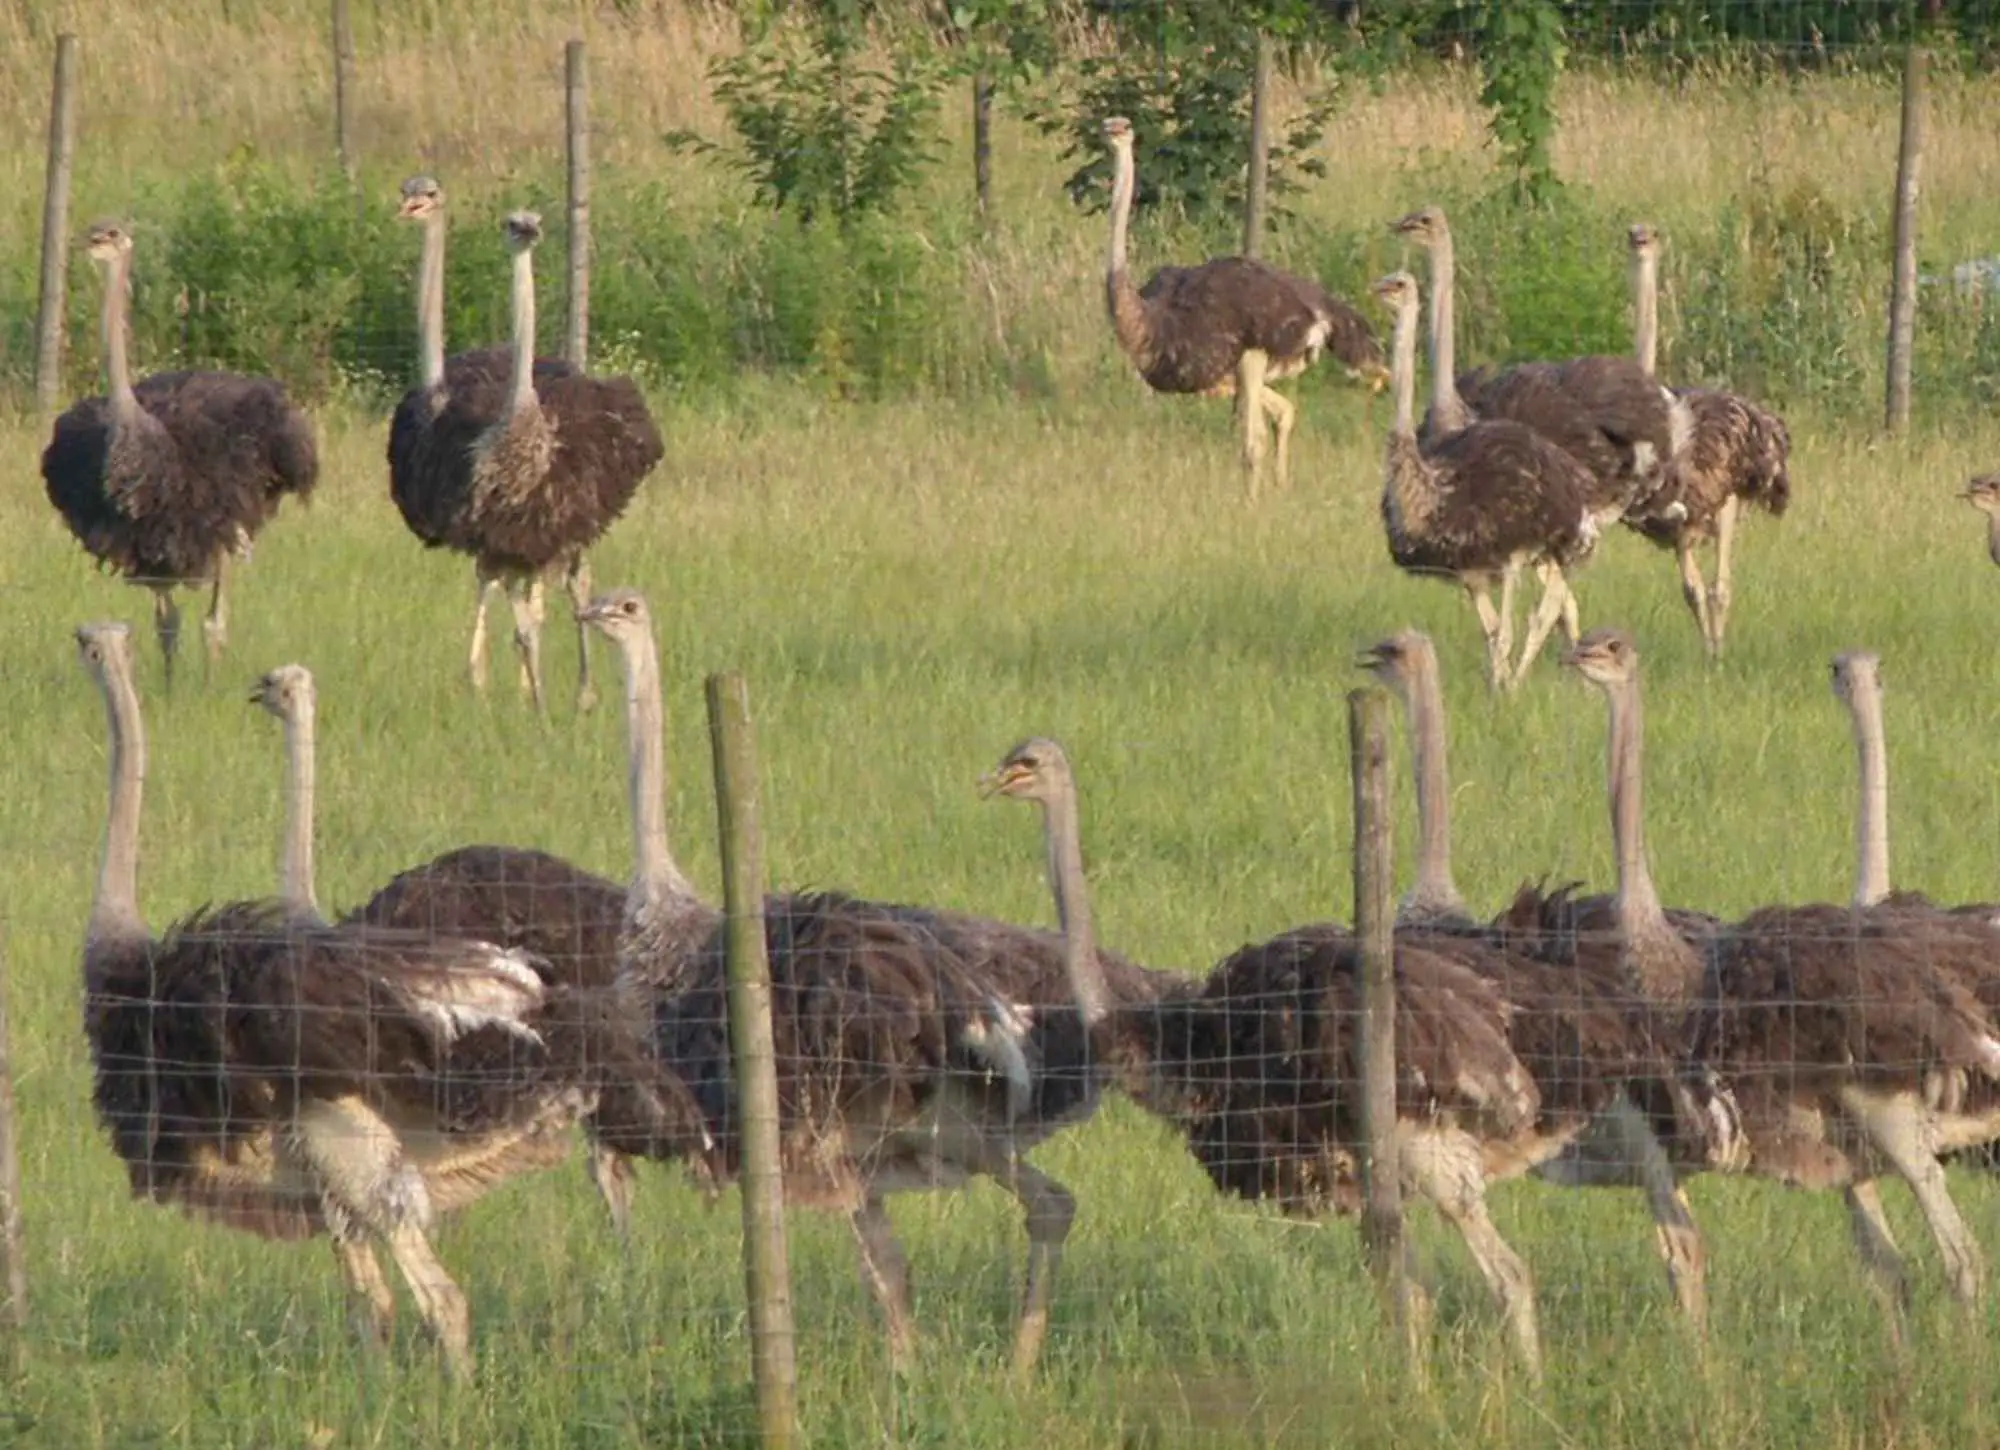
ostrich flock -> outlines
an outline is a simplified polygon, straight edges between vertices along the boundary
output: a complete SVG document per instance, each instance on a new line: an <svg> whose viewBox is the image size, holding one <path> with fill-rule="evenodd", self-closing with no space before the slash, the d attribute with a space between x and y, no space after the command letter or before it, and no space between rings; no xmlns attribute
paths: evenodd
<svg viewBox="0 0 2000 1450"><path fill-rule="evenodd" d="M1852 716L1860 776L1855 893L1849 904L1767 908L1734 922L1663 905L1648 870L1643 828L1640 656L1624 632L1581 629L1570 575L1614 519L1675 550L1689 606L1712 653L1726 636L1733 529L1744 502L1781 512L1789 490L1784 423L1748 399L1655 381L1657 237L1635 226L1636 352L1454 374L1451 236L1434 206L1393 224L1430 253L1432 404L1415 418L1418 284L1400 271L1373 288L1393 319L1383 517L1395 564L1459 580L1477 606L1495 688L1512 688L1556 627L1570 639L1563 660L1606 698L1614 891L1526 886L1491 920L1473 913L1453 883L1444 702L1432 641L1405 629L1358 661L1402 700L1413 754L1422 848L1395 934L1398 1172L1463 1237L1530 1372L1542 1367L1533 1275L1488 1214L1488 1185L1530 1173L1567 1188L1629 1188L1645 1195L1672 1294L1694 1334L1705 1324L1705 1249L1684 1183L1695 1172L1747 1174L1844 1196L1862 1269L1900 1346L1911 1290L1878 1190L1893 1175L1913 1191L1958 1299L1979 1299L1985 1267L1940 1165L2000 1154L2000 906L1942 906L1890 887L1881 676L1872 654L1836 657L1833 690ZM624 678L633 874L620 886L538 850L474 843L409 869L337 920L321 911L313 877L315 688L301 665L271 670L251 698L283 723L288 810L275 894L198 909L156 935L140 915L137 873L146 741L129 627L81 626L75 642L105 702L111 767L106 832L83 958L95 1107L137 1195L259 1235L331 1239L363 1338L385 1338L397 1304L376 1252L386 1250L452 1373L473 1369L468 1303L431 1242L437 1218L510 1179L563 1161L575 1136L616 1234L631 1233L638 1160L677 1164L711 1190L739 1172L741 1143L726 1017L723 913L675 863L666 808L662 677L647 602L630 589L591 596L587 554L665 451L636 386L534 355L533 213L509 214L514 334L509 345L444 356L442 192L424 176L404 184L400 215L420 224L420 380L397 408L387 444L391 495L414 534L476 561L470 673L483 684L490 588L507 591L525 690L543 704L539 641L548 579L560 573L579 629L587 707L591 632L615 646ZM1314 923L1238 950L1202 976L1144 966L1098 947L1071 763L1056 741L1029 739L981 779L982 791L1038 807L1058 930L826 891L765 899L786 1200L845 1214L896 1366L919 1350L907 1269L884 1200L988 1177L1021 1204L1029 1244L1011 1364L1025 1375L1042 1350L1075 1197L1024 1155L1119 1091L1172 1126L1218 1189L1311 1216L1360 1203L1359 946L1345 926ZM274 381L220 373L130 374L125 330L132 236L101 222L87 241L103 272L107 391L62 415L42 462L50 497L93 556L150 589L171 684L181 583L209 584L209 656L226 643L225 573L288 494L308 496L317 470L311 426ZM1270 425L1282 482L1295 408L1269 388L1328 352L1376 380L1384 355L1360 315L1316 286L1239 257L1161 271L1135 290L1125 260L1134 177L1130 126L1104 127L1115 165L1107 301L1116 339L1155 390L1235 396L1253 493ZM1531 566L1541 590L1517 659L1510 615L1517 575ZM1966 496L1991 515L2000 562L2000 477L1974 480ZM1718 547L1713 584L1694 559L1703 540Z"/></svg>

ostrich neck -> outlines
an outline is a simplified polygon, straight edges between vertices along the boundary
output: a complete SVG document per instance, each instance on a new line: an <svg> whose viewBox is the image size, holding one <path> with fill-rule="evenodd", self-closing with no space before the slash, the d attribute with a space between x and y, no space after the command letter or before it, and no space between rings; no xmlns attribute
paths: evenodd
<svg viewBox="0 0 2000 1450"><path fill-rule="evenodd" d="M1114 168L1106 281L1108 310L1120 348L1144 367L1149 350L1149 335L1143 302L1130 275L1127 253L1129 220L1136 186L1135 164L1130 150L1122 147L1113 149Z"/></svg>
<svg viewBox="0 0 2000 1450"><path fill-rule="evenodd" d="M1638 685L1627 680L1606 689L1610 722L1609 775L1610 810L1617 860L1616 918L1626 968L1635 979L1630 985L1645 999L1659 1003L1686 999L1700 966L1665 916L1651 875L1643 837L1641 776L1642 724Z"/></svg>
<svg viewBox="0 0 2000 1450"><path fill-rule="evenodd" d="M1442 691L1434 662L1426 661L1412 674L1406 698L1410 724L1419 825L1419 857L1413 895L1415 902L1426 907L1460 908L1463 901L1453 879L1450 860L1449 783Z"/></svg>
<svg viewBox="0 0 2000 1450"><path fill-rule="evenodd" d="M423 220L417 292L420 384L427 389L441 386L444 374L444 311L443 307L445 226L443 214L434 212Z"/></svg>
<svg viewBox="0 0 2000 1450"><path fill-rule="evenodd" d="M1066 783L1045 802L1045 826L1049 877L1064 941L1065 965L1074 997L1087 1026L1095 1027L1106 1019L1113 1004L1095 948L1093 926L1082 859L1078 802L1073 783Z"/></svg>
<svg viewBox="0 0 2000 1450"><path fill-rule="evenodd" d="M633 831L634 875L628 899L628 921L673 898L693 898L694 889L671 855L665 818L664 713L657 654L649 632L644 632L626 644L628 755L628 792Z"/></svg>
<svg viewBox="0 0 2000 1450"><path fill-rule="evenodd" d="M1436 506L1436 490L1416 439L1414 410L1416 325L1415 302L1398 309L1392 345L1392 377L1395 400L1395 415L1386 453L1384 488L1384 510L1391 527L1392 543L1396 536L1421 534Z"/></svg>
<svg viewBox="0 0 2000 1450"><path fill-rule="evenodd" d="M1658 331L1657 258L1649 252L1639 251L1634 258L1635 322L1635 345L1636 359L1648 377L1656 375Z"/></svg>
<svg viewBox="0 0 2000 1450"><path fill-rule="evenodd" d="M520 413L534 405L533 369L536 325L534 288L531 249L523 248L513 258L512 306L514 325L510 412Z"/></svg>
<svg viewBox="0 0 2000 1450"><path fill-rule="evenodd" d="M287 759L287 826L281 861L280 898L289 906L316 919L321 915L316 895L314 855L315 789L315 715L309 706L283 718Z"/></svg>
<svg viewBox="0 0 2000 1450"><path fill-rule="evenodd" d="M139 410L132 383L128 353L129 309L131 254L125 251L108 265L102 322L108 377L108 393L114 414L121 421L135 416Z"/></svg>
<svg viewBox="0 0 2000 1450"><path fill-rule="evenodd" d="M1850 702L1859 769L1860 799L1857 826L1857 861L1853 904L1864 909L1882 902L1890 892L1888 811L1888 773L1880 696L1872 690L1858 690Z"/></svg>
<svg viewBox="0 0 2000 1450"><path fill-rule="evenodd" d="M1415 393L1416 307L1412 304L1399 308L1396 318L1392 346L1392 371L1395 401L1393 438L1415 442Z"/></svg>
<svg viewBox="0 0 2000 1450"><path fill-rule="evenodd" d="M1434 244L1431 257L1430 350L1432 369L1432 422L1439 436L1460 431L1470 423L1470 414L1457 390L1455 366L1455 253L1448 233Z"/></svg>
<svg viewBox="0 0 2000 1450"><path fill-rule="evenodd" d="M106 835L93 905L87 925L86 940L92 944L145 937L146 931L138 909L137 890L138 836L146 758L146 741L137 696L129 678L121 668L107 668L103 682L110 744L109 795Z"/></svg>

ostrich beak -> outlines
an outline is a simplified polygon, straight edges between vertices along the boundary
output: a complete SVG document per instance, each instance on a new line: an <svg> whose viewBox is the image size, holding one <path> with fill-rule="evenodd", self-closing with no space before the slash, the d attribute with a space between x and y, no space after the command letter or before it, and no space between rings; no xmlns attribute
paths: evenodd
<svg viewBox="0 0 2000 1450"><path fill-rule="evenodd" d="M980 776L976 784L981 800L989 799L995 795L1009 790L1029 775L1026 768L1018 764L1004 764L1000 767Z"/></svg>

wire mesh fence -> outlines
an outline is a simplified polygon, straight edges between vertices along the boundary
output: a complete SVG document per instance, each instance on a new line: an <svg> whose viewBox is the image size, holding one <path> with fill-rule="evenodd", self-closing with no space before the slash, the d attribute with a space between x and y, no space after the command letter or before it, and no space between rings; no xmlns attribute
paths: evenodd
<svg viewBox="0 0 2000 1450"><path fill-rule="evenodd" d="M322 503L224 520L186 569L112 556L36 496L4 515L32 541L6 673L22 683L24 738L3 770L26 1397L0 1426L54 1443L1770 1443L1783 1416L1976 1444L1993 1432L1982 1240L2000 1134L2000 911L1983 896L1999 846L1963 621L1985 565L1927 526L1987 439L1986 18L1977 8L1624 4L810 8L764 26L705 9L271 19L186 4L159 21L160 79L123 25L78 26L72 236L115 214L132 246L99 234L109 286L72 269L56 393L101 388L129 258L131 372L228 367L280 381L313 414ZM587 544L640 597L575 585L579 636L619 653L602 723L566 716L567 654L538 663L545 597L577 580L583 545L528 561L384 506L381 416L452 349L510 336L630 376L660 438ZM1595 428L1627 484L1585 542L1430 554L1394 488L1382 433L1419 445L1416 356L1503 420L1515 360L1608 359L1672 384L1659 447ZM1221 403L1167 416L1147 303L1115 264L1258 251L1361 319L1346 369L1335 329L1250 374L1233 355L1201 388L1276 399L1222 434ZM768 680L772 899L707 811L682 667ZM1825 767L1841 718L1815 686L1827 651L1880 638L1912 680L1908 859L1892 874L1878 661L1834 660L1861 789ZM1328 723L1355 637L1425 618L1363 653L1402 698L1415 791L1384 741L1354 748L1351 800ZM1609 701L1609 738L1513 647L1513 593L1541 575L1531 630ZM250 659L309 658L333 684L317 775L311 675L271 671L256 701L285 722L277 747L241 723ZM185 118L186 163L169 170L113 153L145 97ZM489 664L459 654L467 561L512 595ZM1 279L7 388L35 383L25 264ZM1740 478L1713 498L1694 481L1688 442L1717 415ZM741 1082L742 1005L763 996L771 1081ZM1783 514L1748 527L1744 618L1727 635L1730 537L1753 508ZM182 649L177 586L214 586L203 659ZM1658 730L1642 811L1635 616ZM479 1395L438 1394L404 1306ZM1871 452L1907 376L1915 451ZM514 658L547 674L555 723L512 699ZM58 13L15 21L45 83ZM1388 821L1413 797L1398 900ZM78 554L151 589L135 611ZM970 778L1024 728L1043 728L988 773L981 807ZM1453 595L1498 597L1478 636ZM770 986L726 972L754 941ZM284 1241L329 1240L336 1276Z"/></svg>

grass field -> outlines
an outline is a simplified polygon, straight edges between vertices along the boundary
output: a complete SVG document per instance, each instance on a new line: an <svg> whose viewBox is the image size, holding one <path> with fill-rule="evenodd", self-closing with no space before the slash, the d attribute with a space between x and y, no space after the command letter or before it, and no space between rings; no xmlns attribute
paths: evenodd
<svg viewBox="0 0 2000 1450"><path fill-rule="evenodd" d="M648 592L665 657L676 847L699 884L719 889L700 679L740 667L752 683L775 878L1045 921L1040 839L1029 811L976 800L973 778L1028 732L1062 738L1078 767L1101 936L1146 962L1198 971L1243 941L1350 909L1345 694L1355 648L1409 622L1437 636L1447 679L1461 885L1489 908L1527 876L1609 883L1599 700L1545 662L1514 701L1489 700L1470 612L1452 589L1403 578L1386 563L1376 502L1385 407L1316 380L1304 389L1294 492L1245 509L1223 406L1153 399L1118 364L1097 308L1098 233L1055 201L1053 157L1009 129L994 304L1034 318L1059 386L1038 402L832 404L814 386L752 378L696 407L657 397L670 453L596 560L598 580ZM325 1246L269 1246L135 1204L90 1114L76 962L103 814L103 717L69 640L80 620L133 620L152 742L141 894L156 928L198 903L270 889L280 809L276 729L243 698L262 669L299 659L320 679L321 898L343 908L410 863L471 840L542 846L618 878L628 869L619 712L572 719L566 615L554 611L552 720L538 723L507 687L478 702L462 678L470 569L416 548L385 498L381 415L324 415L322 497L269 528L239 579L228 662L165 696L141 596L93 573L41 496L34 424L0 419L0 667L13 724L0 755L0 910L22 1116L33 1317L23 1377L0 1383L0 1446L337 1447L732 1445L753 1441L735 1195L708 1211L675 1175L646 1173L630 1255L616 1248L578 1165L508 1187L445 1227L442 1253L472 1297L479 1383L451 1391L412 1334L382 1363L353 1346ZM1520 1382L1477 1276L1426 1217L1415 1228L1442 1286L1430 1391L1395 1371L1349 1225L1298 1226L1216 1197L1166 1130L1119 1105L1036 1154L1081 1200L1041 1380L1012 1388L1004 1360L1023 1239L1015 1208L992 1189L898 1203L928 1344L915 1375L891 1379L841 1223L793 1217L803 1416L814 1446L1064 1446L1961 1447L2000 1440L2000 1321L1952 1308L1907 1194L1888 1195L1922 1282L1912 1365L1895 1370L1853 1266L1838 1201L1707 1179L1692 1188L1711 1245L1714 1328L1705 1360L1674 1320L1637 1195L1499 1188L1495 1213L1538 1277L1551 1373L1541 1389ZM1886 657L1898 881L1954 901L2000 894L2000 791L1987 728L1997 685L1981 627L2000 582L1956 488L2000 454L2000 425L1925 426L1908 445L1872 442L1873 394L1836 416L1793 415L1795 507L1743 529L1729 659L1706 667L1664 554L1615 535L1580 581L1585 621L1633 628L1645 653L1650 841L1665 898L1719 912L1846 895L1854 788L1846 726L1825 685L1830 654L1863 645ZM1886 202L1894 96L1865 77L1825 78L1759 92L1725 76L1668 96L1632 81L1584 76L1564 90L1563 170L1671 229L1781 175ZM276 4L254 19L181 0L148 13L118 5L90 31L81 217L173 175L118 148L176 117L179 166L214 164L246 137L306 170L324 157L324 101L295 80L319 50L320 7ZM568 14L510 4L474 30L428 7L431 46L363 6L364 149L385 187L420 160L489 199L557 143L504 102L516 86L551 85ZM1308 204L1386 218L1488 168L1467 83L1446 75L1357 96L1340 133L1342 179ZM595 27L601 163L639 169L667 126L714 123L685 57L715 38L666 6L657 32L633 41ZM1924 207L1938 256L1968 255L1993 212L1989 81L1942 84ZM19 260L34 232L43 31L72 13L37 4L0 14L1 242ZM2000 1249L1997 1185L1955 1172L1958 1199L1989 1249ZM732 205L715 180L685 169L691 205Z"/></svg>

